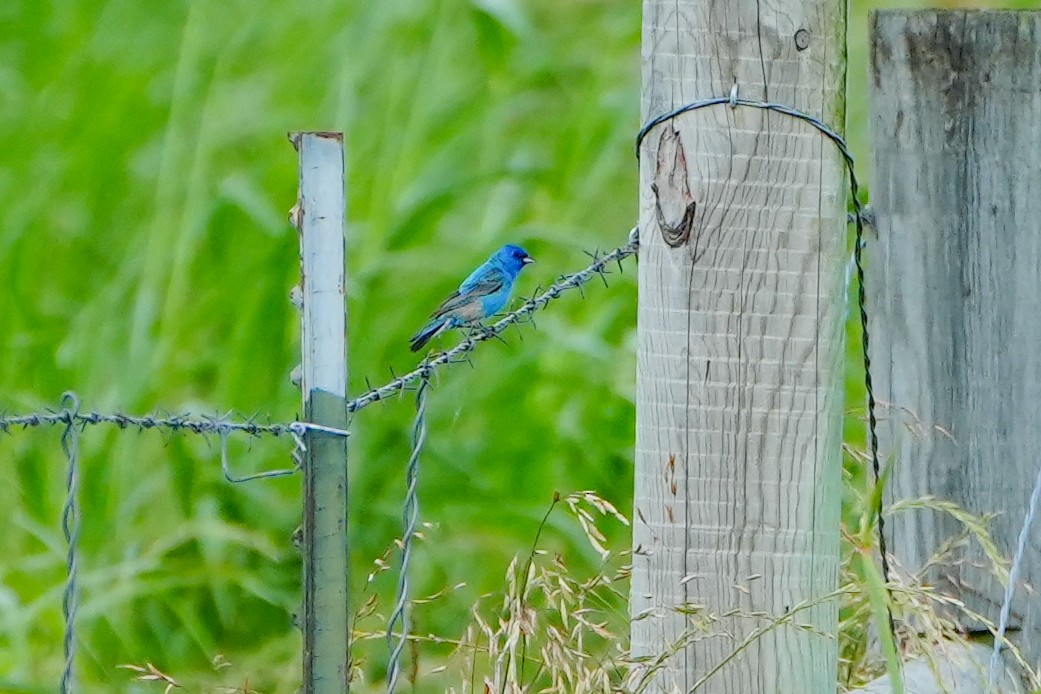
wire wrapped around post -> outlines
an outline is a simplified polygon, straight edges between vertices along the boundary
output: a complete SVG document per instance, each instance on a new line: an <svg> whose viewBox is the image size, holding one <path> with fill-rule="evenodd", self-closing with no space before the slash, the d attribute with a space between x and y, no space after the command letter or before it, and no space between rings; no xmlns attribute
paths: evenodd
<svg viewBox="0 0 1041 694"><path fill-rule="evenodd" d="M409 584L408 575L411 556L412 544L418 521L418 497L417 493L419 462L420 456L426 437L426 396L429 386L430 372L424 370L416 394L416 413L412 430L412 448L406 471L406 497L403 513L403 522L404 528L402 540L400 569L399 573L395 606L387 628L387 639L391 650L388 668L387 693L391 694L395 692L401 669L400 661L410 631L408 598ZM395 641L394 632L395 626L400 626L400 634Z"/></svg>
<svg viewBox="0 0 1041 694"><path fill-rule="evenodd" d="M858 284L857 302L861 327L861 347L865 389L867 398L868 441L869 453L875 485L883 483L879 455L878 425L870 353L870 342L863 258L865 243L865 225L872 222L874 216L861 201L854 159L847 143L839 132L817 118L785 104L740 98L736 83L728 96L703 99L691 102L652 118L636 133L635 152L638 162L641 155L641 145L648 134L655 128L684 114L705 108L726 105L733 109L739 107L749 107L777 113L808 123L836 146L846 166L849 178L850 203L854 209L847 219L855 228L854 247L852 253L852 270L856 276ZM878 503L874 510L882 574L888 598L885 605L889 631L895 644L897 640L897 631L893 611L893 599L891 585L891 570L886 543L883 498L878 494Z"/></svg>

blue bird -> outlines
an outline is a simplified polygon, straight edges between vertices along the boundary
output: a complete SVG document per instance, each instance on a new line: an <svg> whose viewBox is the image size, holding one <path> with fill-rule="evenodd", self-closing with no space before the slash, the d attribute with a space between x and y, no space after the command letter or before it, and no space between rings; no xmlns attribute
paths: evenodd
<svg viewBox="0 0 1041 694"><path fill-rule="evenodd" d="M412 352L419 351L429 340L447 330L476 324L498 312L507 302L515 280L522 268L535 260L523 248L507 243L467 277L456 291L451 294L436 310L427 324L410 339Z"/></svg>

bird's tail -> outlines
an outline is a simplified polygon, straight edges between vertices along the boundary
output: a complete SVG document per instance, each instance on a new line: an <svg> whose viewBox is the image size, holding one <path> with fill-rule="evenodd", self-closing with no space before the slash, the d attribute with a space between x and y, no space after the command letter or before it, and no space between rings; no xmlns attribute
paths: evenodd
<svg viewBox="0 0 1041 694"><path fill-rule="evenodd" d="M441 332L447 327L447 323L444 318L434 318L410 339L411 344L410 348L412 352L416 352L420 350L434 337Z"/></svg>

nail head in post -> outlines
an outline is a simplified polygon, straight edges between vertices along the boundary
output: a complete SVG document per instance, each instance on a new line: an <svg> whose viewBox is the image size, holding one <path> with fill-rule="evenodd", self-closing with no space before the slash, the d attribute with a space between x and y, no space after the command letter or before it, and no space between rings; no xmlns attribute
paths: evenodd
<svg viewBox="0 0 1041 694"><path fill-rule="evenodd" d="M794 36L795 45L798 51L802 51L809 47L810 41L810 35L808 31L804 29L799 29Z"/></svg>

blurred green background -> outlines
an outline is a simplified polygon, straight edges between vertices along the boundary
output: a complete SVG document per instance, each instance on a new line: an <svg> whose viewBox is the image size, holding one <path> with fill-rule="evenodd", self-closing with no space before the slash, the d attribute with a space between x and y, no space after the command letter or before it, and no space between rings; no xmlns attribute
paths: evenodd
<svg viewBox="0 0 1041 694"><path fill-rule="evenodd" d="M348 145L350 362L353 393L415 363L405 341L442 296L498 243L520 241L540 260L519 283L522 293L588 261L583 250L618 246L635 219L637 178L631 143L638 124L640 3L635 0L384 0L380 2L238 0L154 3L127 0L3 1L0 16L0 408L17 413L56 405L63 390L75 389L89 410L259 413L275 421L295 418L300 396L287 377L298 358L297 315L286 297L297 276L298 240L285 219L296 189L296 157L284 134L299 129L344 130ZM83 433L80 675L87 691L145 691L117 664L151 662L176 676L218 679L210 663L219 653L263 691L290 692L298 681L299 634L290 623L299 598L299 559L288 539L300 520L298 478L231 487L221 479L215 440L94 428ZM417 631L457 636L477 595L500 586L509 557L526 551L555 490L595 489L626 513L631 510L636 272L631 261L609 290L592 286L585 301L570 297L508 341L480 350L474 371L464 365L444 374L430 400L431 426L421 485L422 518L435 524L416 554L416 594L463 582L468 586L416 613ZM65 481L57 428L0 437L4 526L0 539L0 691L53 691L61 666L61 599L65 550L58 523ZM351 446L351 547L356 587L397 535L412 404L407 398L367 410L356 418ZM885 5L984 6L992 3L853 1L849 33L849 131L865 182L866 12ZM286 465L289 450L283 441L235 441L231 453L238 472ZM554 515L548 539L580 567L598 562L573 523ZM861 402L855 340L850 340L849 406ZM627 530L608 524L614 548L627 546ZM377 589L390 590L392 576L383 574Z"/></svg>

